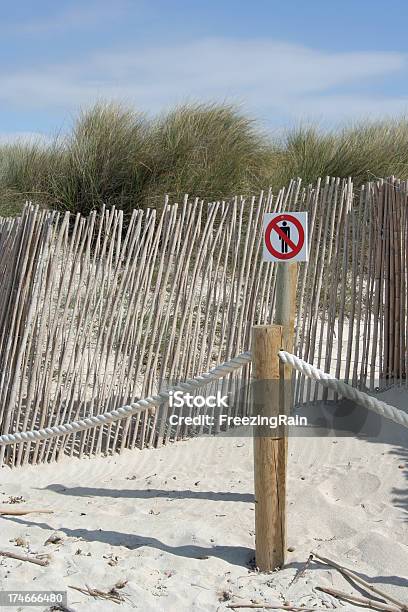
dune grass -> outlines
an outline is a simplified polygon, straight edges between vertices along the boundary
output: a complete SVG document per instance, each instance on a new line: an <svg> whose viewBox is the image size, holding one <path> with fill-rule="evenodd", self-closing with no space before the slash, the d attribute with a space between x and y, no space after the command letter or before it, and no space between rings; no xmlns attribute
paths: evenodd
<svg viewBox="0 0 408 612"><path fill-rule="evenodd" d="M320 176L352 177L357 185L375 177L395 175L408 179L408 120L403 119L349 126L340 131L324 132L315 127L302 127L288 131L280 142L261 132L256 123L229 105L186 105L153 119L117 104L98 104L90 110L79 115L70 133L46 145L42 143L20 143L0 146L0 215L16 214L27 199L43 205L85 214L103 204L114 205L128 212L135 207L160 206L167 192L173 201L181 199L185 193L211 200L227 198L235 194L252 194L270 186L275 190L287 184L292 177L301 177L305 183L312 183Z"/></svg>
<svg viewBox="0 0 408 612"><path fill-rule="evenodd" d="M404 179L408 177L408 119L399 119L372 123L367 122L344 128L338 131L326 133L315 127L301 128L290 131L286 136L282 145L280 161L277 165L273 180L275 184L284 184L292 177L300 177L307 183L314 183L318 177L333 176L344 178L351 176L356 185L381 177L394 175Z"/></svg>

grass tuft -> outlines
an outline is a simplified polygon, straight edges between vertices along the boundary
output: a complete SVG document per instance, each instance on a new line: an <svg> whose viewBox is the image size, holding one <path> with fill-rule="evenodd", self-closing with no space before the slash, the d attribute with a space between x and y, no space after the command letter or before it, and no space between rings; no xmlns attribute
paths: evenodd
<svg viewBox="0 0 408 612"><path fill-rule="evenodd" d="M349 126L338 131L324 132L315 127L302 127L288 131L279 143L260 131L256 123L231 106L202 104L181 106L152 120L133 110L117 104L99 103L88 111L80 113L70 133L46 145L42 142L9 144L0 146L0 215L17 214L27 199L45 206L86 214L104 204L124 209L128 214L134 207L160 206L167 192L173 201L181 199L185 193L211 200L227 198L236 194L253 194L271 186L275 191L287 184L292 177L301 177L305 183L314 183L318 177L333 176L344 178L352 176L356 185L375 178L393 175L408 180L408 120L404 118Z"/></svg>

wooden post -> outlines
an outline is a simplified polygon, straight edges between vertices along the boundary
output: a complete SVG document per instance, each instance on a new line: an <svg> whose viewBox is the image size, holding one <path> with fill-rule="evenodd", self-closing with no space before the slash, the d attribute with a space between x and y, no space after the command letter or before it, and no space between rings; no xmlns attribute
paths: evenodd
<svg viewBox="0 0 408 612"><path fill-rule="evenodd" d="M276 299L274 323L287 327L293 330L294 326L296 311L296 295L297 283L298 265L296 261L289 263L280 263L276 264L278 267L276 281Z"/></svg>
<svg viewBox="0 0 408 612"><path fill-rule="evenodd" d="M286 547L286 492L287 440L284 429L280 428L275 432L263 426L258 426L254 432L254 469L256 564L260 571L272 571L284 564ZM290 390L291 370L281 364L278 355L279 349L293 351L294 324L296 301L297 263L279 264L277 280L277 298L275 318L280 325L264 325L254 326L252 332L252 348L255 385L254 391L257 413L261 416L276 416L289 413L292 397Z"/></svg>
<svg viewBox="0 0 408 612"><path fill-rule="evenodd" d="M273 430L266 431L266 427L258 426L254 432L254 467L256 564L260 571L271 571L283 565L286 542L285 509L286 481L286 458L287 454L285 437L273 437ZM278 352L282 345L282 326L253 326L252 345L253 363L255 383L254 391L257 413L261 416L275 416L279 415L281 397L279 391L280 366Z"/></svg>
<svg viewBox="0 0 408 612"><path fill-rule="evenodd" d="M277 263L278 267L276 283L276 301L274 319L275 324L283 326L282 341L280 348L292 353L294 348L294 332L296 312L296 298L297 286L298 266L297 262L292 262L288 263ZM293 402L293 391L291 383L293 372L291 366L281 364L280 376L284 389L284 408L287 413L290 413Z"/></svg>

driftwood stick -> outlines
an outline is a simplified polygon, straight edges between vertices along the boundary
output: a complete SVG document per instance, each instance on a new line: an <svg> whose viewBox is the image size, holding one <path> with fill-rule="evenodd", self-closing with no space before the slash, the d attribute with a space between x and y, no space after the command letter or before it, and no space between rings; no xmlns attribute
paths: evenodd
<svg viewBox="0 0 408 612"><path fill-rule="evenodd" d="M401 608L389 603L384 603L370 599L365 597L353 595L340 591L326 587L320 587L320 586L315 589L324 592L334 597L347 602L365 606L365 607L383 612L403 612L408 608Z"/></svg>
<svg viewBox="0 0 408 612"><path fill-rule="evenodd" d="M317 612L324 609L315 607L311 608L302 607L296 606L289 604L279 604L257 603L231 603L227 605L227 608L232 609L240 609L244 608L249 609L258 609L281 610L286 610L292 612ZM392 612L401 612L399 611L393 610Z"/></svg>
<svg viewBox="0 0 408 612"><path fill-rule="evenodd" d="M40 559L32 556L26 555L21 554L10 551L4 551L0 550L0 556L16 559L17 560L30 562L37 565L44 566L49 565L49 559Z"/></svg>
<svg viewBox="0 0 408 612"><path fill-rule="evenodd" d="M113 587L108 591L102 591L98 589L90 587L88 585L84 588L72 585L68 585L69 587L82 593L93 597L99 599L106 599L118 604L124 601L124 597L119 593L117 589L123 586L117 586Z"/></svg>
<svg viewBox="0 0 408 612"><path fill-rule="evenodd" d="M52 510L42 509L30 509L32 510L24 509L0 509L0 516L7 515L16 516L20 516L35 513L50 514L54 512Z"/></svg>
<svg viewBox="0 0 408 612"><path fill-rule="evenodd" d="M312 554L310 554L307 560L304 564L296 573L294 577L290 583L289 582L288 588L292 586L298 579L304 575L310 564L313 558Z"/></svg>
<svg viewBox="0 0 408 612"><path fill-rule="evenodd" d="M315 553L311 551L311 555L320 561L326 564L331 566L336 569L345 576L349 578L355 582L360 584L373 593L374 593L387 601L392 603L396 606L403 612L407 612L408 608L403 603L392 597L388 594L369 583L363 579L357 574L351 570L340 565L324 557L322 557Z"/></svg>

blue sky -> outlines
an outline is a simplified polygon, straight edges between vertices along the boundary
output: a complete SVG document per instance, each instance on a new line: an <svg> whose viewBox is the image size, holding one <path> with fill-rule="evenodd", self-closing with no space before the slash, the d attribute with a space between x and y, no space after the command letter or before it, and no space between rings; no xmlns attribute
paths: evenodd
<svg viewBox="0 0 408 612"><path fill-rule="evenodd" d="M351 120L399 115L408 112L408 44L407 40L408 4L405 0L252 0L150 0L86 0L78 1L23 0L0 4L0 140L13 140L17 135L50 134L68 130L79 108L85 108L100 99L116 99L152 115L184 101L227 101L239 104L245 112L259 119L264 128L274 131L300 122L317 121L330 128Z"/></svg>

